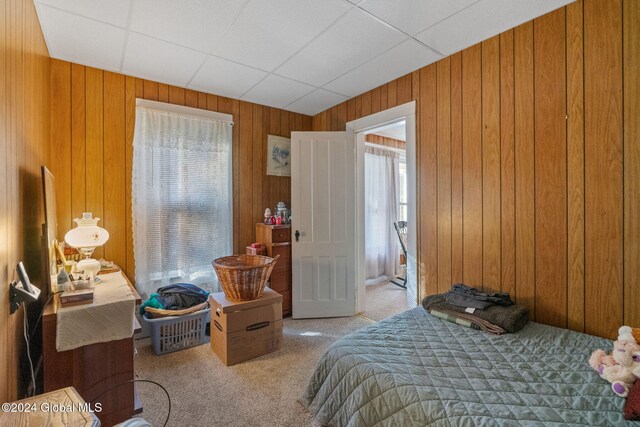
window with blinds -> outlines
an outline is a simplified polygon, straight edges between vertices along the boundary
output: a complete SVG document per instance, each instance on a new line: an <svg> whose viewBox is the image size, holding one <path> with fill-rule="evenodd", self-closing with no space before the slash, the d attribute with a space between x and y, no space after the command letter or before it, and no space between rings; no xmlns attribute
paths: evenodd
<svg viewBox="0 0 640 427"><path fill-rule="evenodd" d="M136 287L146 297L156 291L159 287L178 282L190 282L210 291L218 291L217 279L211 264L213 259L232 254L232 166L231 159L232 123L229 116L181 107L138 100L133 152L132 193L133 226Z"/></svg>

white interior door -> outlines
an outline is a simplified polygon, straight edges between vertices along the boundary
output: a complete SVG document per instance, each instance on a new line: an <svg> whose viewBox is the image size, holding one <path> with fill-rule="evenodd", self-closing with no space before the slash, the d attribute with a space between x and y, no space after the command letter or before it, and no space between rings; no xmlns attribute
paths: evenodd
<svg viewBox="0 0 640 427"><path fill-rule="evenodd" d="M292 314L293 318L308 318L350 316L355 315L356 266L355 210L355 141L353 132L291 132L291 155L292 175L291 180L292 244Z"/></svg>

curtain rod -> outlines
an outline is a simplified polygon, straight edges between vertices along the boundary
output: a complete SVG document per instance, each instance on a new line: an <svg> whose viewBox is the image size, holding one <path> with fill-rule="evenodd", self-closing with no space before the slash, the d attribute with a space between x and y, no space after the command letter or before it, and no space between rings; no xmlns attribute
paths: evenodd
<svg viewBox="0 0 640 427"><path fill-rule="evenodd" d="M139 107L152 109L176 113L202 117L226 122L233 126L234 124L232 115L190 107L155 101L136 98L136 106Z"/></svg>

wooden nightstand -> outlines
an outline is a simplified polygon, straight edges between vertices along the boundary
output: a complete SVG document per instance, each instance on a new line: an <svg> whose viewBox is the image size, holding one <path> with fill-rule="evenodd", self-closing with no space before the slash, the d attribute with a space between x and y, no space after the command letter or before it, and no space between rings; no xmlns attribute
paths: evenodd
<svg viewBox="0 0 640 427"><path fill-rule="evenodd" d="M56 345L57 311L59 304L57 294L45 309L42 322L44 383L45 392L73 386L89 403L102 403L102 411L96 414L104 425L113 425L123 421L142 410L139 399L137 398L134 383L128 381L134 380L134 349L133 336L123 339L87 345L66 351L57 352ZM138 306L141 302L141 298L127 277L121 272L131 290ZM134 324L138 322L134 318Z"/></svg>
<svg viewBox="0 0 640 427"><path fill-rule="evenodd" d="M100 408L88 405L73 387L64 388L14 402L9 403L9 412L0 411L0 425L6 426L101 426L100 422L93 411L99 411Z"/></svg>
<svg viewBox="0 0 640 427"><path fill-rule="evenodd" d="M270 258L280 254L280 256L272 272L269 287L283 296L282 308L284 317L291 315L292 264L291 257L291 232L290 225L269 225L258 223L256 226L256 240L267 248L267 254Z"/></svg>

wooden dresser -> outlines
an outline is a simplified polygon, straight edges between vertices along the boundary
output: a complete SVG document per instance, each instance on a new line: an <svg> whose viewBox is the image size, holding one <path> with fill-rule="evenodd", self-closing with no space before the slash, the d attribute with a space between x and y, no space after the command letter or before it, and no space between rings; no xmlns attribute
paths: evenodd
<svg viewBox="0 0 640 427"><path fill-rule="evenodd" d="M290 225L269 225L258 223L256 226L256 241L265 245L269 257L280 255L272 273L269 287L283 296L282 308L284 317L291 315L292 264L291 257L291 232Z"/></svg>
<svg viewBox="0 0 640 427"><path fill-rule="evenodd" d="M51 303L46 306L42 317L44 387L45 393L71 386L90 404L102 403L102 411L96 414L102 425L109 426L119 423L142 411L141 404L137 395L135 384L129 381L135 379L134 364L134 341L133 336L124 339L87 345L70 350L58 352L56 348L57 312L59 305L58 295L55 295ZM132 292L137 306L141 303L141 298L127 277L121 272ZM140 332L136 324L136 332Z"/></svg>

